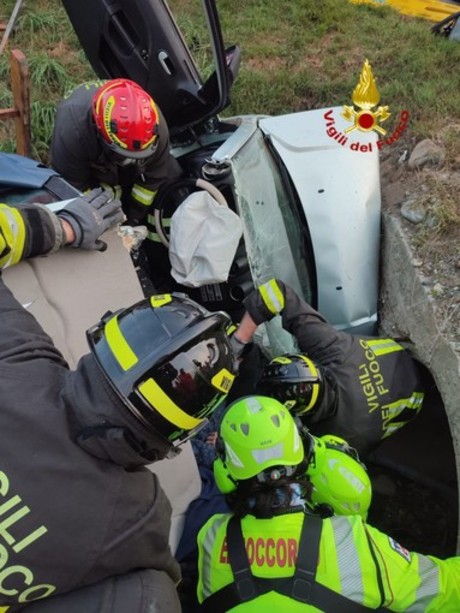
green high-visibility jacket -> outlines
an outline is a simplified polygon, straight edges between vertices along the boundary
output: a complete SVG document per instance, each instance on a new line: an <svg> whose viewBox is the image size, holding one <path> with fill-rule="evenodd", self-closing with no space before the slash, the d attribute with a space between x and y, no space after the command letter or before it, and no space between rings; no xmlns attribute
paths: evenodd
<svg viewBox="0 0 460 613"><path fill-rule="evenodd" d="M409 613L460 612L460 556L444 560L408 551L393 539L365 523L357 516L335 516L323 520L316 581L350 599L372 609L383 607L389 610ZM258 519L250 515L243 517L241 524L246 549L253 576L272 579L290 577L294 574L300 534L304 519L308 522L308 516L301 511L277 516L270 519ZM200 603L223 587L234 581L228 558L226 531L231 514L218 514L209 519L200 531L198 537L199 559L199 576L197 595ZM271 591L229 610L251 612L303 612L322 610Z"/></svg>

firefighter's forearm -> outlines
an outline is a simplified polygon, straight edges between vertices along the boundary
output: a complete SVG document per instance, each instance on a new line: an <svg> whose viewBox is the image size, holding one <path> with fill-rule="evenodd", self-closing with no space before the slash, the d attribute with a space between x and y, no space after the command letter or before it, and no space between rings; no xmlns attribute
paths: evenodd
<svg viewBox="0 0 460 613"><path fill-rule="evenodd" d="M250 342L257 327L257 325L252 318L250 314L246 312L243 317L234 335L238 340L245 344Z"/></svg>
<svg viewBox="0 0 460 613"><path fill-rule="evenodd" d="M0 267L4 268L15 264L24 259L35 256L48 254L60 248L65 243L65 236L64 229L56 215L42 205L26 204L12 207L5 204L0 204Z"/></svg>

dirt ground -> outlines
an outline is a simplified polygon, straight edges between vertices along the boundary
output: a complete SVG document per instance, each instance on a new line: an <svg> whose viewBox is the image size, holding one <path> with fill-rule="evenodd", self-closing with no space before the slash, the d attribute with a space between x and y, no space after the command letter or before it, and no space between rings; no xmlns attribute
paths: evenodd
<svg viewBox="0 0 460 613"><path fill-rule="evenodd" d="M419 268L419 272L443 324L443 331L450 341L457 344L460 352L460 125L453 125L450 131L444 130L432 142L437 151L418 167L410 167L411 154L417 143L408 139L387 150L381 158L381 175L382 205L385 210L398 216L411 248L413 265ZM414 221L409 221L405 215L412 217Z"/></svg>

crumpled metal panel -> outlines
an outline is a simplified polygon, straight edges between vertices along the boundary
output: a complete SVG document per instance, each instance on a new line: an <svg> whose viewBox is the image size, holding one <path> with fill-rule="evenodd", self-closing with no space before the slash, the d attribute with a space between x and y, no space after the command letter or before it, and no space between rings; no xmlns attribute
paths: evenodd
<svg viewBox="0 0 460 613"><path fill-rule="evenodd" d="M238 212L243 223L245 246L253 280L256 286L274 277L282 279L307 298L311 297L310 281L306 269L298 255L303 237L302 229L293 225L294 219L291 206L287 193L282 184L278 167L268 149L262 133L257 127L256 119L246 119L241 126L213 156L216 161L231 163L234 182L234 190ZM277 318L267 326L268 339L263 333L259 341L276 354L294 350L292 336L282 330L280 322Z"/></svg>
<svg viewBox="0 0 460 613"><path fill-rule="evenodd" d="M305 212L313 243L318 281L318 309L338 328L371 334L377 315L381 196L380 191L379 160L375 133L355 130L345 135L345 128L351 126L340 115L342 107L335 107L261 119L259 123L261 129L270 140L286 166L295 186ZM327 122L333 121L337 133L342 134L336 140L327 134ZM352 143L355 149L361 146L368 151L356 151L351 148Z"/></svg>

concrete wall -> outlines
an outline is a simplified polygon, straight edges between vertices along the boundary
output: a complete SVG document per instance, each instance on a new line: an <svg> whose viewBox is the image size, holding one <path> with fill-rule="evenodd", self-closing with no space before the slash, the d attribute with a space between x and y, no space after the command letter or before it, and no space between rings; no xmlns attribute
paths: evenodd
<svg viewBox="0 0 460 613"><path fill-rule="evenodd" d="M460 355L445 333L446 323L436 316L436 309L433 299L422 284L417 267L413 267L411 250L398 218L384 213L383 221L382 298L380 334L390 336L407 335L415 345L417 357L430 369L442 398L449 423L453 442L457 474L460 475ZM458 525L457 552L460 552L460 519Z"/></svg>

